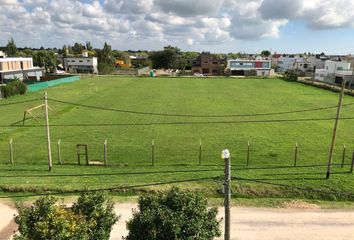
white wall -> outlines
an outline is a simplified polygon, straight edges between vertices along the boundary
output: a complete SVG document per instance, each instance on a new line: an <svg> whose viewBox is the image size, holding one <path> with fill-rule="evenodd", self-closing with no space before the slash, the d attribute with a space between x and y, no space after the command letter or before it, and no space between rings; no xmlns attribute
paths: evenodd
<svg viewBox="0 0 354 240"><path fill-rule="evenodd" d="M65 58L65 62L68 67L71 66L97 66L97 58L95 57L88 58L80 57L74 58L76 57L68 57L70 58Z"/></svg>
<svg viewBox="0 0 354 240"><path fill-rule="evenodd" d="M350 69L350 63L346 62L340 62L327 60L325 63L325 69L328 74L334 74L338 71L346 70Z"/></svg>
<svg viewBox="0 0 354 240"><path fill-rule="evenodd" d="M283 58L279 58L277 63L278 71L280 72L284 72L288 70L292 70L293 68L293 66L296 60L296 58L281 57Z"/></svg>

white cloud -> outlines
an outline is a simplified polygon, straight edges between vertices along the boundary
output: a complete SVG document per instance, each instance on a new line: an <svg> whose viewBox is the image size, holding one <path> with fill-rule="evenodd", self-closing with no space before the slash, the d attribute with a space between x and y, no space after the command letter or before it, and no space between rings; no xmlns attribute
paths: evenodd
<svg viewBox="0 0 354 240"><path fill-rule="evenodd" d="M194 45L219 44L235 39L251 39L274 38L280 37L282 27L294 20L299 20L307 23L308 27L314 30L349 27L354 27L354 0L215 0L211 1L199 0L75 0L0 0L0 43L4 44L4 38L13 35L20 45L44 44L48 46L59 46L74 41L84 42L89 40L100 45L105 41L111 42L115 46L123 47L138 42L148 42L153 44L145 47L150 48L160 48L165 44L179 44L186 46ZM22 28L25 23L27 28Z"/></svg>
<svg viewBox="0 0 354 240"><path fill-rule="evenodd" d="M212 15L217 14L223 2L223 0L214 0L210 1L200 0L167 0L169 1L163 0L155 0L154 2L156 6L158 6L163 11L169 13L174 13L181 16L210 15Z"/></svg>
<svg viewBox="0 0 354 240"><path fill-rule="evenodd" d="M19 4L17 0L0 0L0 6L11 5L18 5Z"/></svg>

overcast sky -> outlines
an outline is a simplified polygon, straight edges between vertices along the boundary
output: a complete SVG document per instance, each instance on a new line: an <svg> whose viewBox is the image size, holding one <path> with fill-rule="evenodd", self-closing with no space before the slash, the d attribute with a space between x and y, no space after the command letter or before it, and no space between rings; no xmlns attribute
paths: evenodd
<svg viewBox="0 0 354 240"><path fill-rule="evenodd" d="M354 53L354 0L99 0L0 0L0 46L4 46L12 36L18 46L45 47L61 47L65 44L71 44L79 42L91 41L94 47L102 47L105 40L116 49L125 50L129 49L136 50L140 49L155 50L167 45L173 45L185 50L220 52L244 52L257 53L264 49L281 53L286 52L296 53L309 52L323 52L331 54L343 54Z"/></svg>

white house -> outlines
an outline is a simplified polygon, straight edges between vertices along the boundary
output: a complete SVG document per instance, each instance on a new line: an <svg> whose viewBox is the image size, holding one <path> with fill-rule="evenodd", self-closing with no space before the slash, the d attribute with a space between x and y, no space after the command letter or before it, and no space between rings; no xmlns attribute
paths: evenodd
<svg viewBox="0 0 354 240"><path fill-rule="evenodd" d="M98 63L97 57L87 57L83 56L81 57L67 57L63 59L64 63L64 67L67 72L74 73L91 73L95 74L99 72L98 71L97 67Z"/></svg>
<svg viewBox="0 0 354 240"><path fill-rule="evenodd" d="M332 84L336 83L340 84L344 80L350 83L354 80L354 71L350 68L351 64L349 62L345 61L335 61L327 60L325 63L325 67L322 69L316 69L315 74L315 80L324 82Z"/></svg>
<svg viewBox="0 0 354 240"><path fill-rule="evenodd" d="M291 70L293 70L294 64L296 62L297 58L289 57L282 57L278 59L277 64L277 71L280 72L285 72Z"/></svg>
<svg viewBox="0 0 354 240"><path fill-rule="evenodd" d="M270 76L271 70L271 60L266 60L260 59L254 60L240 59L236 59L234 60L228 60L227 63L227 69L229 69L231 75L242 76L249 76L253 75L260 76Z"/></svg>
<svg viewBox="0 0 354 240"><path fill-rule="evenodd" d="M33 66L33 59L31 58L0 58L0 83L2 83L3 84L6 79L10 80L15 78L19 78L21 80L26 79L29 77L34 77L38 80L40 79L39 78L43 76L43 69L36 67Z"/></svg>

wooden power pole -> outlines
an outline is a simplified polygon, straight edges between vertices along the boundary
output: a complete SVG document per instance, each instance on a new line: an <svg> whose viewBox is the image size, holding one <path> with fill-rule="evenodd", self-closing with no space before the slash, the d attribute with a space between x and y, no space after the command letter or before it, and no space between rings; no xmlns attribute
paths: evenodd
<svg viewBox="0 0 354 240"><path fill-rule="evenodd" d="M224 240L230 240L231 238L231 234L230 230L231 226L230 202L231 198L231 191L230 187L231 179L230 153L229 150L225 149L222 153L222 157L225 162L225 170L224 189L224 198L225 218L225 225Z"/></svg>
<svg viewBox="0 0 354 240"><path fill-rule="evenodd" d="M51 146L50 132L49 123L49 119L48 104L48 100L47 93L46 91L44 95L45 113L45 125L46 129L47 143L48 157L48 161L49 171L53 170L52 169L52 163Z"/></svg>
<svg viewBox="0 0 354 240"><path fill-rule="evenodd" d="M343 78L342 82L342 86L341 91L339 98L339 101L337 111L337 113L333 130L333 133L331 145L329 155L327 169L326 179L329 179L331 172L331 168L332 164L333 156L335 145L337 132L340 115L342 106L344 93L345 87L345 81Z"/></svg>

